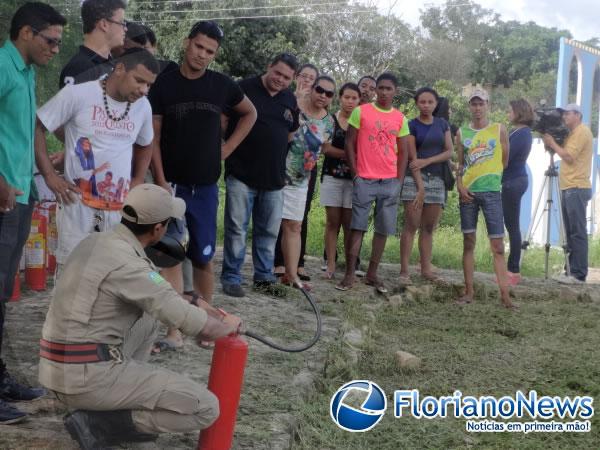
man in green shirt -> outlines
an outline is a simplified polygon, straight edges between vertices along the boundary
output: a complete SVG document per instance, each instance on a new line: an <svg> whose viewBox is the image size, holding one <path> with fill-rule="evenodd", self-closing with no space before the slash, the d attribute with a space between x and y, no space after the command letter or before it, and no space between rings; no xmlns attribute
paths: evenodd
<svg viewBox="0 0 600 450"><path fill-rule="evenodd" d="M35 191L32 190L34 153L33 147L36 104L35 91L35 70L32 65L44 66L59 52L63 27L66 23L65 18L49 5L35 2L25 4L17 10L11 21L10 37L0 49L0 357L5 313L5 302L10 298L23 247L29 233ZM27 415L6 402L14 401L31 400L44 394L45 390L28 388L17 383L7 372L3 362L0 358L0 424L14 423L23 419ZM55 189L61 182L55 181Z"/></svg>

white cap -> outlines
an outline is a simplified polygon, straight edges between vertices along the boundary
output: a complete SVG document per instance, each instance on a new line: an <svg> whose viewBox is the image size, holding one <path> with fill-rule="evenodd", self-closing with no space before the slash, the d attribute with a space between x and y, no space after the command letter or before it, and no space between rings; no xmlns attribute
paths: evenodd
<svg viewBox="0 0 600 450"><path fill-rule="evenodd" d="M158 185L150 184L142 184L134 187L128 194L121 210L121 215L126 219L131 222L139 224L154 224L162 222L170 217L181 218L185 215L186 205L183 199L174 197L166 190ZM123 209L127 206L133 209L135 215L126 213Z"/></svg>

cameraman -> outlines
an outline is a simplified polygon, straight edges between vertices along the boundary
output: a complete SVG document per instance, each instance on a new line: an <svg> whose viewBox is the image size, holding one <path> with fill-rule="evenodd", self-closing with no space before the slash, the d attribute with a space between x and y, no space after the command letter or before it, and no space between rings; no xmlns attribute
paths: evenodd
<svg viewBox="0 0 600 450"><path fill-rule="evenodd" d="M590 172L592 163L592 157L593 137L590 129L582 123L582 114L579 104L570 104L563 108L556 108L561 112L564 123L570 132L562 148L550 134L543 134L543 140L546 148L551 150L561 157L562 163L560 167L559 182L561 193L562 211L569 255L570 273L561 274L553 278L559 282L565 284L579 284L584 283L588 272L588 242L586 220L587 203L591 198Z"/></svg>

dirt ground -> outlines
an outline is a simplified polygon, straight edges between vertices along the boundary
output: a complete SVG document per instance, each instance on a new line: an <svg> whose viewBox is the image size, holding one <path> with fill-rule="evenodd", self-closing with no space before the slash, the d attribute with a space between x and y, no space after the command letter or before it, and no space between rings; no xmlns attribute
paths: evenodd
<svg viewBox="0 0 600 450"><path fill-rule="evenodd" d="M317 345L308 351L297 354L287 354L271 349L256 341L249 339L249 354L234 441L234 449L289 449L294 439L295 404L312 389L314 380L318 379L326 361L329 344L335 340L353 336L358 330L351 330L341 319L341 306L348 295L361 298L377 307L388 300L377 295L371 287L358 283L352 291L343 293L334 289L335 282L321 279L318 259L311 258L306 267L313 277L314 292L323 313L323 334ZM248 328L282 342L294 344L310 339L315 327L314 316L298 292L290 289L287 298L275 298L257 294L247 285L245 298L235 299L223 295L218 285L214 303L219 306L244 318ZM9 304L3 356L13 374L18 378L36 386L38 343L49 300L50 291L38 292L24 291L21 301ZM19 424L0 426L0 449L77 449L76 445L64 430L62 418L66 411L57 400L49 396L33 402L16 404L20 408L30 413L28 420ZM182 351L170 352L151 358L158 364L184 374L197 381L207 383L211 352L197 347L189 338ZM446 270L439 271L446 282L436 287L424 285L407 292L395 282L398 265L382 265L381 274L394 294L450 297L458 294L462 281L462 273ZM549 295L575 299L585 295L595 299L599 294L591 283L583 288L561 287L555 283L538 279L525 281L513 291L517 298ZM196 448L198 436L196 432L183 435L163 435L155 443L137 444L128 448L143 449L187 449ZM478 298L496 297L498 292L491 274L476 274ZM600 281L600 271L596 270L590 276L590 282ZM246 264L245 280L251 280L251 264ZM214 266L220 269L220 253Z"/></svg>

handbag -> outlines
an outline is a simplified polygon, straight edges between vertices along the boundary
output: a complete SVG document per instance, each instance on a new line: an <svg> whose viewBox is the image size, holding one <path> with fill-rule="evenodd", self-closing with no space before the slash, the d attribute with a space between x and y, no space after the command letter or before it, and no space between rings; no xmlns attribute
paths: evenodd
<svg viewBox="0 0 600 450"><path fill-rule="evenodd" d="M449 161L445 161L442 165L442 177L444 184L445 187L447 191L451 191L454 189L455 183L455 178L450 167L450 163Z"/></svg>

